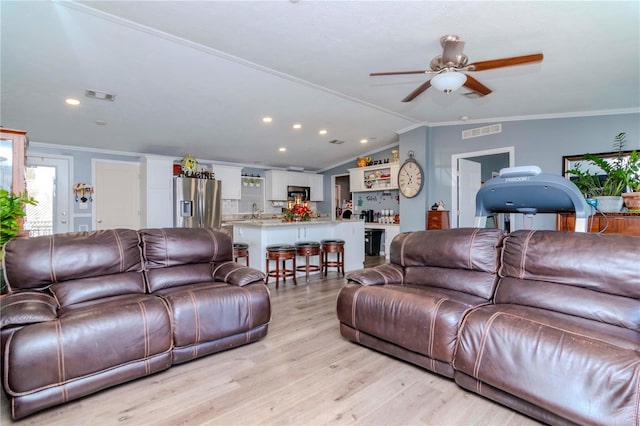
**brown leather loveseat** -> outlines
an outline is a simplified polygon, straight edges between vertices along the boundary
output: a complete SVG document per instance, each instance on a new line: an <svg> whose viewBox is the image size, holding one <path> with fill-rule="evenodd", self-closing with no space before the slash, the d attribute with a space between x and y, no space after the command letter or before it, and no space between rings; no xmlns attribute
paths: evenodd
<svg viewBox="0 0 640 426"><path fill-rule="evenodd" d="M342 335L351 340L455 379L460 386L549 424L575 424L640 425L640 237L620 235L605 235L548 231L517 231L505 236L500 231L468 228L399 234L391 244L391 263L346 275L349 282L339 293L337 310Z"/></svg>
<svg viewBox="0 0 640 426"><path fill-rule="evenodd" d="M262 272L232 262L232 239L221 231L210 229L165 228L135 231L126 229L65 234L12 240L5 246L4 271L10 293L2 298L1 329L3 359L3 387L10 401L12 417L18 419L37 411L93 393L105 388L157 372L176 364L257 340L266 335L271 313L270 300Z"/></svg>

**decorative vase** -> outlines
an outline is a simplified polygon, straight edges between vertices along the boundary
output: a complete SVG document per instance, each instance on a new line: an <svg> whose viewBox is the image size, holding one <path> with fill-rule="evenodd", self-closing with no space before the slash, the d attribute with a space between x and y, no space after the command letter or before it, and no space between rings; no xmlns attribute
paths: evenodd
<svg viewBox="0 0 640 426"><path fill-rule="evenodd" d="M604 212L620 212L622 208L623 204L623 198L620 196L600 196L595 198L597 201L597 210Z"/></svg>
<svg viewBox="0 0 640 426"><path fill-rule="evenodd" d="M621 194L625 205L630 212L640 212L640 192L633 192L627 193Z"/></svg>

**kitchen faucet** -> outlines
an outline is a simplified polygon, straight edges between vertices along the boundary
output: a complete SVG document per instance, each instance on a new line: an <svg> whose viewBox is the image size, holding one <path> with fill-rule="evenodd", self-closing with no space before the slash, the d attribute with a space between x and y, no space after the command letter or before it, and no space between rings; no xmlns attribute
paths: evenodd
<svg viewBox="0 0 640 426"><path fill-rule="evenodd" d="M262 210L259 210L257 207L257 203L253 202L255 203L252 203L252 211L251 215L252 219L260 218L262 213Z"/></svg>

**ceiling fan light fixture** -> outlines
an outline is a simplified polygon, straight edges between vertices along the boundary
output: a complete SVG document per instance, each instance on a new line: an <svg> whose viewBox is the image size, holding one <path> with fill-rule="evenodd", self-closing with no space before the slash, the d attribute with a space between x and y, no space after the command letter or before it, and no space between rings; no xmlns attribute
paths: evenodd
<svg viewBox="0 0 640 426"><path fill-rule="evenodd" d="M447 94L457 90L465 84L467 79L466 75L462 73L454 71L446 71L436 75L430 80L431 86Z"/></svg>

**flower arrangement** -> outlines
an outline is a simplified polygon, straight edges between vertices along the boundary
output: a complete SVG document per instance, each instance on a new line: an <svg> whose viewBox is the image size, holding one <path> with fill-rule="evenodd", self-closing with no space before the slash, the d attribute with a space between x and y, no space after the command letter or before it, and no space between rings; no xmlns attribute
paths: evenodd
<svg viewBox="0 0 640 426"><path fill-rule="evenodd" d="M284 213L283 212L283 217L285 221L310 221L312 211L307 205L295 204L290 208L286 209Z"/></svg>

